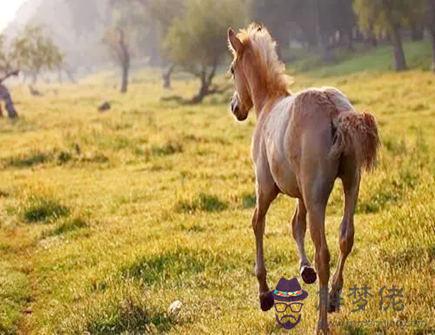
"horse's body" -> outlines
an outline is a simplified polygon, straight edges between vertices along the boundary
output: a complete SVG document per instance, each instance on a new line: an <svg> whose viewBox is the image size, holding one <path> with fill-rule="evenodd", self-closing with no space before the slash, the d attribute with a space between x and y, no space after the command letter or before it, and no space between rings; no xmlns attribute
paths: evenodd
<svg viewBox="0 0 435 335"><path fill-rule="evenodd" d="M320 301L318 331L327 332L327 311L336 311L339 306L339 297L343 284L343 273L344 263L352 248L354 235L353 218L358 192L362 167L370 168L374 161L378 144L376 123L370 114L357 113L347 98L335 88L310 89L292 96L287 90L282 64L277 59L275 45L268 32L263 27L251 26L237 35L229 29L229 42L235 58L231 69L235 79L236 91L231 104L232 113L240 120L245 120L250 109L254 107L258 119L252 143L252 155L255 166L257 203L252 222L256 240L256 273L259 283L261 309L268 310L273 306L273 297L267 284L263 252L263 239L266 213L271 203L280 192L298 199L298 205L292 220L293 235L297 243L302 278L307 284L316 281L316 274L305 253L304 244L307 216L311 235L316 250L315 261L319 282ZM326 205L336 178L341 178L345 195L345 208L340 230L340 257L328 299L329 256L324 227Z"/></svg>

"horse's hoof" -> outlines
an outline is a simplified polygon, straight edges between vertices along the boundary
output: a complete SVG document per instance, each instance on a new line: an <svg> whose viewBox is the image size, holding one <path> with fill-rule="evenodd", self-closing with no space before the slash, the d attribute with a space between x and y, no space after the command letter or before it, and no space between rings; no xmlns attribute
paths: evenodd
<svg viewBox="0 0 435 335"><path fill-rule="evenodd" d="M317 326L315 333L315 334L320 335L328 335L330 334L330 330L327 323L323 326L320 322Z"/></svg>
<svg viewBox="0 0 435 335"><path fill-rule="evenodd" d="M267 291L269 292L261 293L260 296L260 304L262 311L266 311L270 310L273 306L274 304L274 300L273 296L272 291Z"/></svg>
<svg viewBox="0 0 435 335"><path fill-rule="evenodd" d="M340 308L340 297L341 291L333 293L334 292L330 292L328 300L328 313L330 313L339 312Z"/></svg>
<svg viewBox="0 0 435 335"><path fill-rule="evenodd" d="M301 275L304 282L308 284L311 284L315 282L317 276L315 270L310 266L303 266L301 269Z"/></svg>
<svg viewBox="0 0 435 335"><path fill-rule="evenodd" d="M329 328L322 328L324 329L317 328L315 332L316 335L329 335L330 333L330 332Z"/></svg>
<svg viewBox="0 0 435 335"><path fill-rule="evenodd" d="M337 305L333 303L329 303L328 308L328 313L340 312L339 311L339 305Z"/></svg>

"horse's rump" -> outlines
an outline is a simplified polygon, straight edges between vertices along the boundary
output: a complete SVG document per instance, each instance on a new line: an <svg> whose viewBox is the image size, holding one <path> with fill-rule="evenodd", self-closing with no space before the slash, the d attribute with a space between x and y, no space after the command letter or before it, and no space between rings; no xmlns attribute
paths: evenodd
<svg viewBox="0 0 435 335"><path fill-rule="evenodd" d="M342 154L356 161L356 165L360 168L371 169L375 164L379 140L376 122L374 116L368 113L361 113L356 111L346 96L340 90L330 87L327 87L319 89L313 88L301 92L296 95L294 102L294 112L293 117L295 136L300 137L301 133L308 127L315 127L317 133L330 128L332 142L329 151L329 157L339 159Z"/></svg>
<svg viewBox="0 0 435 335"><path fill-rule="evenodd" d="M337 157L342 154L346 156L351 156L356 160L356 164L359 168L363 168L370 170L374 166L376 159L379 140L376 122L374 116L369 113L361 113L356 111L346 97L338 90L334 88L324 88L325 93L334 104L337 112L332 121L334 129L334 135L333 144L330 155Z"/></svg>

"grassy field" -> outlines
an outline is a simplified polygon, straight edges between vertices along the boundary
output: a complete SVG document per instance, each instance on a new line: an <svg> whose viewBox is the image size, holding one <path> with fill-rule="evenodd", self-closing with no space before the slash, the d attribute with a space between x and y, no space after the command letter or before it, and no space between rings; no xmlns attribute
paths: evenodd
<svg viewBox="0 0 435 335"><path fill-rule="evenodd" d="M16 122L0 120L0 333L11 334L116 334L120 333L231 334L282 333L275 325L273 311L261 313L257 299L257 281L253 274L254 240L250 225L254 202L254 178L250 158L250 138L255 122L253 115L243 124L235 122L228 111L229 92L208 98L203 105L193 106L159 100L164 95L182 94L186 97L194 93L196 83L180 77L174 81L174 89L170 92L161 90L158 74L147 71L135 75L129 93L121 96L115 89L117 77L104 75L84 80L79 85L43 86L44 97L31 97L25 88L15 87L13 92L21 118ZM378 169L363 178L356 218L356 242L345 271L345 286L341 313L330 316L331 328L338 334L406 333L423 334L434 333L435 175L435 76L427 71L412 70L398 74L365 67L367 54L358 59L335 66L334 74L322 68L308 73L294 72L293 92L309 86L334 85L344 91L359 110L369 110L377 116L383 144ZM295 201L281 196L269 211L265 242L266 261L271 288L282 275L288 278L299 275L295 242L290 236L289 221L295 207ZM334 269L338 252L338 227L342 212L341 184L337 182L328 207L327 234ZM310 295L304 304L302 322L290 333L307 334L315 330L317 285L303 285ZM403 311L380 310L378 290L395 286L403 290ZM369 286L372 294L364 311L354 312L350 288ZM175 300L183 301L183 306L178 316L167 315L167 307ZM108 113L97 113L96 106L107 98L114 106ZM384 62L389 58L378 54L371 56ZM313 256L312 244L308 237L308 253Z"/></svg>

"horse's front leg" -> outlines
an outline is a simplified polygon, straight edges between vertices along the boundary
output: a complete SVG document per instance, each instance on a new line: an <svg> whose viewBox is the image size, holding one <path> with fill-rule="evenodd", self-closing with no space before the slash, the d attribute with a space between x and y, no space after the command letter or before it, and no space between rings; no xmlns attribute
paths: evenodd
<svg viewBox="0 0 435 335"><path fill-rule="evenodd" d="M276 197L278 193L278 190L274 184L267 187L263 187L257 183L257 197L256 206L252 220L252 224L256 241L256 262L255 271L259 284L259 293L261 310L266 311L272 308L274 301L273 296L268 287L266 278L267 274L264 260L263 243L263 239L265 228L266 213L271 203Z"/></svg>

